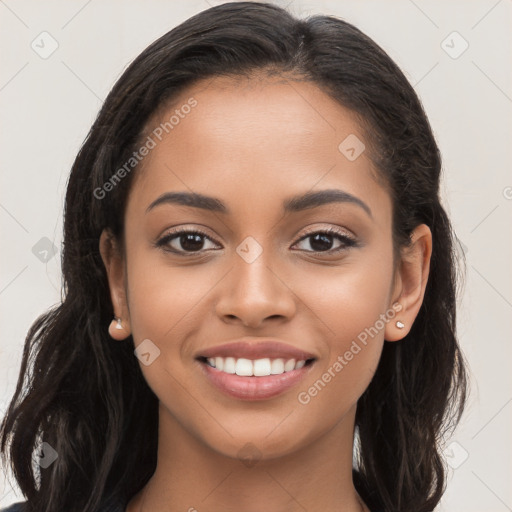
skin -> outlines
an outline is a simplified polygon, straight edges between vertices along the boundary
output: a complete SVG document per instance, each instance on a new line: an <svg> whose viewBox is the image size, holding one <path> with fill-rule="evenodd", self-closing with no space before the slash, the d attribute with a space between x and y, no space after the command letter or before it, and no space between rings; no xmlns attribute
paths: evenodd
<svg viewBox="0 0 512 512"><path fill-rule="evenodd" d="M148 154L134 178L125 213L125 248L104 231L99 246L107 271L115 315L122 318L122 330L110 325L110 336L121 341L131 334L136 346L148 338L160 349L160 356L148 366L139 363L145 378L159 400L158 464L152 479L129 503L127 512L199 511L358 512L369 509L360 502L351 478L356 402L370 383L385 343L397 341L407 335L421 306L427 282L432 245L431 231L425 224L417 227L394 272L392 246L392 206L389 194L374 178L374 170L366 152L351 162L337 148L350 133L364 142L365 136L352 114L311 83L261 77L237 80L217 77L189 88L149 124L154 127L193 96L199 104ZM304 382L276 397L258 402L243 401L221 394L202 374L194 357L197 351L245 336L275 338L313 353L318 358ZM397 302L404 308L378 332L346 366L306 405L297 401L298 392L308 390L350 347L352 342ZM372 217L354 203L333 203L283 216L282 201L298 194L331 188L349 192L370 206ZM149 204L167 191L193 191L221 199L232 212L226 215L185 206L162 204L145 213ZM207 233L200 253L184 250L178 235L171 246L191 256L179 256L152 245L172 228L198 228ZM301 241L307 229L314 233L330 227L355 238L361 244L334 254L317 249L311 236ZM235 250L248 235L257 240L264 252L249 264ZM249 442L251 465L239 458ZM334 249L343 245L335 236L327 239ZM394 324L398 319L406 325L401 330Z"/></svg>

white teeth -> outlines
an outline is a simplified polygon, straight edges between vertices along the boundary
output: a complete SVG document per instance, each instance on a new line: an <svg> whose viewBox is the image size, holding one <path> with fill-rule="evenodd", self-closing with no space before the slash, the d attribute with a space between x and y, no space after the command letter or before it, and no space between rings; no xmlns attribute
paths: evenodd
<svg viewBox="0 0 512 512"><path fill-rule="evenodd" d="M241 358L236 361L235 368L235 373L240 376L252 376L253 374L253 365L252 361L248 359Z"/></svg>
<svg viewBox="0 0 512 512"><path fill-rule="evenodd" d="M293 370L295 367L295 359L291 359L285 362L284 369L285 372Z"/></svg>
<svg viewBox="0 0 512 512"><path fill-rule="evenodd" d="M271 374L279 374L284 373L284 363L283 359L273 359L271 363Z"/></svg>
<svg viewBox="0 0 512 512"><path fill-rule="evenodd" d="M206 359L209 365L219 370L229 374L236 374L240 376L263 376L276 375L291 371L295 369L299 369L305 366L306 360L301 360L297 361L294 359L285 360L281 358L274 359L266 358L252 360L244 358L225 357L215 357Z"/></svg>
<svg viewBox="0 0 512 512"><path fill-rule="evenodd" d="M271 374L271 365L270 360L271 359L267 358L266 359L262 359L256 360L253 362L253 375L256 376L267 376Z"/></svg>
<svg viewBox="0 0 512 512"><path fill-rule="evenodd" d="M224 362L223 371L230 374L235 374L236 364L236 359L232 357L228 357L224 359Z"/></svg>

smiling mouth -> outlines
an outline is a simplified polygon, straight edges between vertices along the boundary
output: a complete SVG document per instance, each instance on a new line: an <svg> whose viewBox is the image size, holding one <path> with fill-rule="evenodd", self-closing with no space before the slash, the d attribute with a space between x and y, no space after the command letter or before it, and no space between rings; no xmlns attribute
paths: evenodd
<svg viewBox="0 0 512 512"><path fill-rule="evenodd" d="M227 374L245 377L264 377L274 375L282 375L311 365L316 359L312 358L304 360L277 358L266 358L254 359L227 357L209 357L199 356L197 360L216 370Z"/></svg>

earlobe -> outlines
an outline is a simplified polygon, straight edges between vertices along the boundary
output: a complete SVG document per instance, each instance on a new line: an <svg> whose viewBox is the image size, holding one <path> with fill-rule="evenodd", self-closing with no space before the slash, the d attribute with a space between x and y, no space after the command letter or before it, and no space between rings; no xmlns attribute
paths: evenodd
<svg viewBox="0 0 512 512"><path fill-rule="evenodd" d="M118 246L118 242L114 236L108 229L104 229L101 234L99 242L99 249L106 271L115 318L112 321L108 329L110 335L113 339L120 340L126 339L131 333L130 329L129 316L125 290L125 278L124 261L121 248Z"/></svg>
<svg viewBox="0 0 512 512"><path fill-rule="evenodd" d="M393 295L398 295L393 302L401 304L401 309L392 320L385 326L385 341L397 341L403 339L410 330L422 305L430 269L430 261L432 253L432 235L428 225L422 224L415 228L411 236L411 244L402 250L398 272ZM399 287L401 292L396 293Z"/></svg>
<svg viewBox="0 0 512 512"><path fill-rule="evenodd" d="M129 336L129 331L128 335L121 317L115 317L111 322L108 329L109 334L112 338L116 340L121 341L125 339Z"/></svg>
<svg viewBox="0 0 512 512"><path fill-rule="evenodd" d="M392 306L392 310L394 314L393 318L387 323L385 330L385 341L397 341L403 338L407 333L409 329L406 329L407 326L405 322L403 314L404 308L401 302L395 301Z"/></svg>

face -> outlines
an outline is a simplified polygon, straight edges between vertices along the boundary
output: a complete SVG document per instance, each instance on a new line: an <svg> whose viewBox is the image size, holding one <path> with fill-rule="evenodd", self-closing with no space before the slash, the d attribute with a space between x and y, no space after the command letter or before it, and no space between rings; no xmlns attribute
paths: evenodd
<svg viewBox="0 0 512 512"><path fill-rule="evenodd" d="M364 148L365 136L352 114L312 84L265 79L237 80L216 78L187 89L164 114L152 120L147 133L156 143L137 170L125 211L125 251L108 271L116 313L123 318L123 331L112 335L127 337L131 332L136 347L142 347L141 369L148 384L160 400L161 414L218 453L234 457L250 442L263 458L275 458L309 445L355 411L357 401L372 379L386 338L392 339L398 314L393 307L401 287L393 272L392 205L388 192L374 179L375 172ZM179 110L171 130L152 131ZM193 202L190 193L208 197Z"/></svg>

